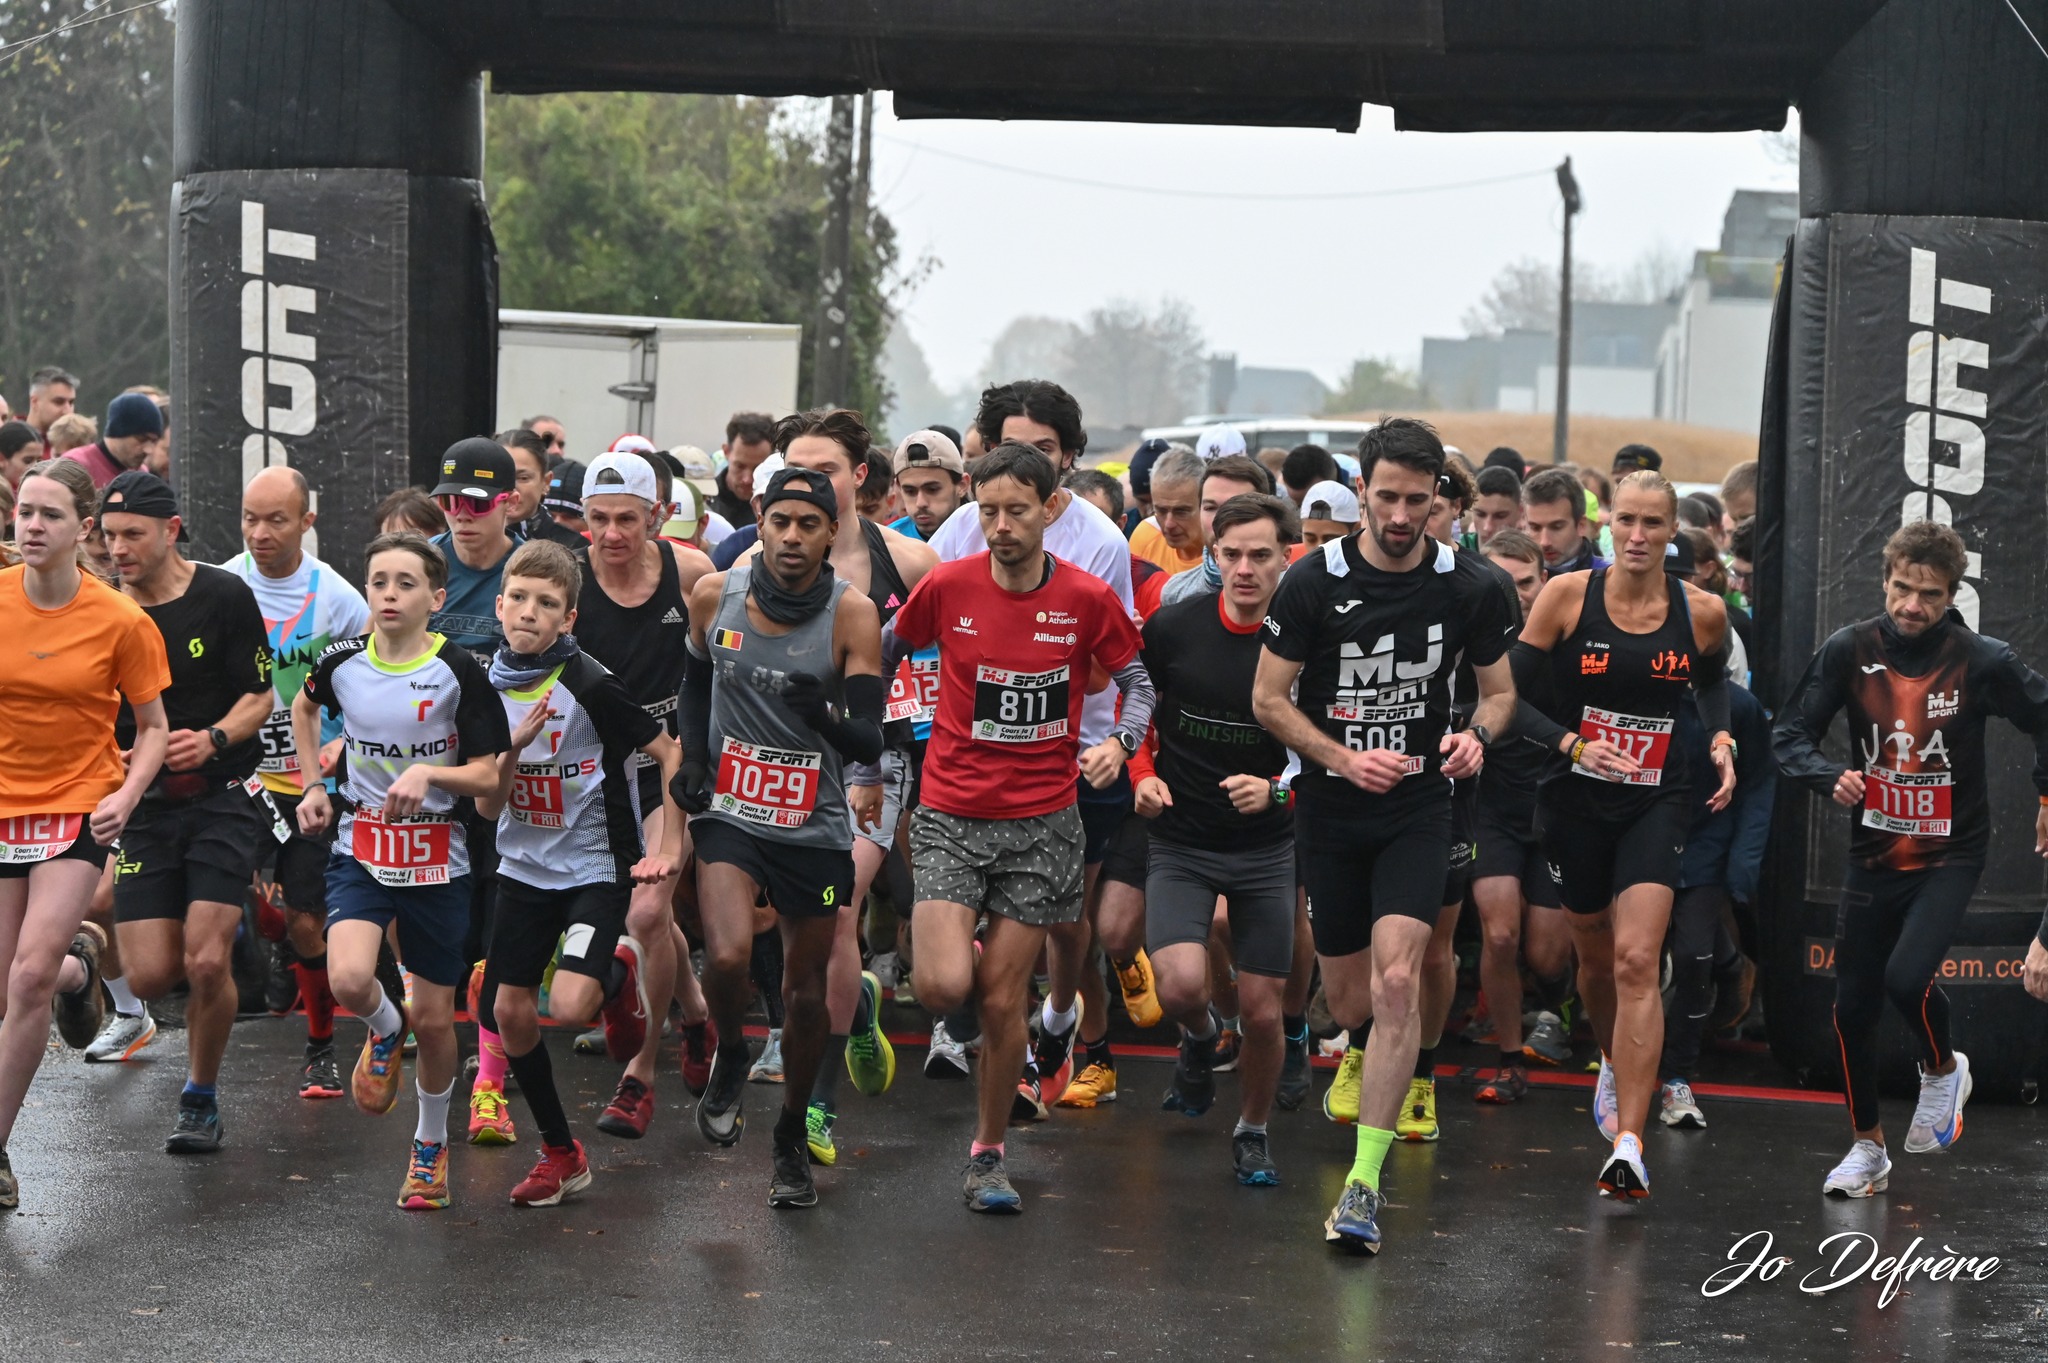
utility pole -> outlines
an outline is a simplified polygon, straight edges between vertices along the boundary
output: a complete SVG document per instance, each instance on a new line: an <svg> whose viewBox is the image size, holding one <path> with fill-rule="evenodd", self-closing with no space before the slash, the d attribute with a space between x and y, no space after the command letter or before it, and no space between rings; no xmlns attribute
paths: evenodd
<svg viewBox="0 0 2048 1363"><path fill-rule="evenodd" d="M818 308L811 390L811 406L843 405L849 394L850 369L847 336L850 244L854 183L854 118L856 101L853 95L833 96L827 138L827 211L821 248Z"/></svg>
<svg viewBox="0 0 2048 1363"><path fill-rule="evenodd" d="M864 238L868 232L870 224L870 196L872 161L872 122L874 114L874 93L868 90L861 97L858 146L853 199L855 217L853 230Z"/></svg>
<svg viewBox="0 0 2048 1363"><path fill-rule="evenodd" d="M1556 177L1564 205L1563 241L1558 320L1558 340L1553 445L1553 464L1567 462L1569 418L1569 379L1572 343L1573 277L1572 241L1573 219L1581 210L1582 202L1579 187L1573 174L1571 161L1568 156L1556 169Z"/></svg>

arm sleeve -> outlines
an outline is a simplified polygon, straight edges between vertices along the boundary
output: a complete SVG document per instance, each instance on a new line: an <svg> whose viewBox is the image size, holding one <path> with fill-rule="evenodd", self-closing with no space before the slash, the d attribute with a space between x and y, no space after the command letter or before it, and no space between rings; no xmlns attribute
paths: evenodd
<svg viewBox="0 0 2048 1363"><path fill-rule="evenodd" d="M1141 661L1135 656L1112 673L1112 679L1121 691L1122 707L1115 729L1141 739L1149 727L1156 700L1150 675Z"/></svg>
<svg viewBox="0 0 2048 1363"><path fill-rule="evenodd" d="M881 639L882 659L881 664L882 674L891 678L895 677L903 662L914 654L918 646L914 646L895 632L895 620L883 626Z"/></svg>
<svg viewBox="0 0 2048 1363"><path fill-rule="evenodd" d="M1127 769L1133 784L1148 778L1157 776L1156 757L1158 743L1156 723L1148 726L1139 749L1133 754L1127 763Z"/></svg>
<svg viewBox="0 0 2048 1363"><path fill-rule="evenodd" d="M1848 629L1831 636L1815 654L1777 718L1772 740L1773 754L1783 775L1820 794L1830 794L1844 767L1823 754L1821 742L1836 713L1847 703L1847 675L1853 663L1852 643Z"/></svg>
<svg viewBox="0 0 2048 1363"><path fill-rule="evenodd" d="M678 725L684 760L708 767L712 764L709 743L712 689L714 666L710 656L692 640L686 647L685 671L678 698Z"/></svg>
<svg viewBox="0 0 2048 1363"><path fill-rule="evenodd" d="M480 756L501 754L509 747L510 733L503 702L484 669L471 655L451 643L444 647L443 657L455 671L460 687L455 721L459 756L464 761Z"/></svg>
<svg viewBox="0 0 2048 1363"><path fill-rule="evenodd" d="M842 690L845 707L840 715L830 720L819 732L845 759L856 764L872 764L878 762L883 750L882 719L887 688L879 675L860 674L844 678Z"/></svg>
<svg viewBox="0 0 2048 1363"><path fill-rule="evenodd" d="M1991 662L1987 674L1991 711L2007 719L2034 738L2036 756L2033 779L2038 794L2048 797L2048 681L2020 660L2009 646L2005 646Z"/></svg>
<svg viewBox="0 0 2048 1363"><path fill-rule="evenodd" d="M1508 652L1517 690L1517 702L1513 733L1541 745L1551 752L1557 752L1561 741L1570 730L1537 705L1532 698L1550 696L1548 652L1518 639Z"/></svg>

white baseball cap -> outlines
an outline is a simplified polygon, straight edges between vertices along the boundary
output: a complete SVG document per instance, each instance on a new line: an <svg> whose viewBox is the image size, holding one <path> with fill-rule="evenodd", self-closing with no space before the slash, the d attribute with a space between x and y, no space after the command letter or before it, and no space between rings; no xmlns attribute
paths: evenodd
<svg viewBox="0 0 2048 1363"><path fill-rule="evenodd" d="M1242 433L1238 428L1224 423L1218 423L1205 428L1197 439L1195 451L1205 462L1226 456L1246 454L1246 443Z"/></svg>
<svg viewBox="0 0 2048 1363"><path fill-rule="evenodd" d="M1360 519L1360 505L1356 494L1338 482L1326 480L1312 485L1302 496L1300 512L1304 519L1325 520L1347 524L1357 524Z"/></svg>
<svg viewBox="0 0 2048 1363"><path fill-rule="evenodd" d="M646 457L636 452L607 452L593 460L584 475L582 493L585 506L593 496L612 495L631 495L652 505L659 501L657 479L653 468Z"/></svg>

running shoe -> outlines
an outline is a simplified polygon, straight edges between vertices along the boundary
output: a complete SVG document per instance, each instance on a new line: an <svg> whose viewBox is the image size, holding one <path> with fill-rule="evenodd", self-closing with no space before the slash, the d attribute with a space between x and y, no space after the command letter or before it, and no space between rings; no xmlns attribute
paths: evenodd
<svg viewBox="0 0 2048 1363"><path fill-rule="evenodd" d="M1036 1076L1028 1074L1020 1077L1013 1103L1011 1118L1012 1122L1035 1121L1045 1121L1048 1115L1048 1109L1043 1099L1040 1081Z"/></svg>
<svg viewBox="0 0 2048 1363"><path fill-rule="evenodd" d="M952 1038L943 1019L935 1019L928 1051L923 1068L924 1075L929 1079L965 1079L971 1074L965 1045Z"/></svg>
<svg viewBox="0 0 2048 1363"><path fill-rule="evenodd" d="M1188 1117L1201 1117L1211 1108L1216 1095L1216 1085L1211 1061L1214 1053L1214 1038L1194 1039L1184 1033L1172 1081L1161 1105L1164 1110L1180 1112Z"/></svg>
<svg viewBox="0 0 2048 1363"><path fill-rule="evenodd" d="M1157 997L1155 976L1147 953L1141 947L1129 965L1115 968L1126 1013L1133 1024L1141 1028L1158 1026L1165 1017Z"/></svg>
<svg viewBox="0 0 2048 1363"><path fill-rule="evenodd" d="M718 1046L718 1033L716 1025L708 1019L700 1025L683 1024L679 1056L680 1069L687 1090L694 1097L702 1097L710 1080L713 1056Z"/></svg>
<svg viewBox="0 0 2048 1363"><path fill-rule="evenodd" d="M1073 1080L1059 1098L1056 1105L1060 1107L1082 1109L1093 1108L1101 1104L1116 1101L1116 1072L1112 1067L1091 1062Z"/></svg>
<svg viewBox="0 0 2048 1363"><path fill-rule="evenodd" d="M1312 1071L1310 1063L1311 1036L1304 1030L1301 1038L1285 1038L1283 1066L1275 1096L1275 1103L1284 1111L1296 1111L1303 1105L1312 1091Z"/></svg>
<svg viewBox="0 0 2048 1363"><path fill-rule="evenodd" d="M1516 1103L1526 1096L1529 1086L1525 1070L1519 1066L1499 1066L1496 1070L1494 1079L1481 1085L1475 1092L1475 1101L1485 1104L1498 1105L1508 1105Z"/></svg>
<svg viewBox="0 0 2048 1363"><path fill-rule="evenodd" d="M785 1082L784 1064L781 1047L781 1029L775 1028L769 1030L763 1050L750 1069L748 1076L749 1082L763 1084L781 1084Z"/></svg>
<svg viewBox="0 0 2048 1363"><path fill-rule="evenodd" d="M606 1055L605 1029L600 1026L580 1033L572 1044L572 1052L581 1055Z"/></svg>
<svg viewBox="0 0 2048 1363"><path fill-rule="evenodd" d="M345 1093L334 1046L330 1042L325 1044L309 1044L298 1090L300 1097L309 1100L325 1100L343 1097Z"/></svg>
<svg viewBox="0 0 2048 1363"><path fill-rule="evenodd" d="M1002 1154L990 1150L970 1157L964 1169L963 1195L969 1209L976 1212L1000 1214L1016 1214L1021 1212L1021 1198L1008 1178Z"/></svg>
<svg viewBox="0 0 2048 1363"><path fill-rule="evenodd" d="M165 1152L172 1154L212 1153L220 1150L224 1131L216 1101L209 1097L187 1093L180 1096L173 1132L165 1139Z"/></svg>
<svg viewBox="0 0 2048 1363"><path fill-rule="evenodd" d="M1063 1093L1073 1077L1073 1047L1078 1037L1084 1014L1083 1002L1077 994L1074 1004L1075 1021L1065 1032L1055 1034L1041 1025L1034 1048L1034 1059L1041 1090L1058 1095Z"/></svg>
<svg viewBox="0 0 2048 1363"><path fill-rule="evenodd" d="M861 988L868 1004L868 1026L849 1036L845 1050L845 1063L851 1080L860 1092L869 1097L881 1096L892 1085L896 1070L896 1060L893 1048L883 1031L880 1015L881 1001L881 984L871 971L862 971Z"/></svg>
<svg viewBox="0 0 2048 1363"><path fill-rule="evenodd" d="M1962 1110L1973 1089L1968 1059L1964 1053L1955 1051L1955 1068L1947 1075L1932 1074L1922 1066L1920 1094L1904 1145L1906 1153L1929 1153L1946 1151L1963 1132Z"/></svg>
<svg viewBox="0 0 2048 1363"><path fill-rule="evenodd" d="M485 961L475 961L467 977L464 993L468 1012L472 1020L481 1021L481 994L486 965Z"/></svg>
<svg viewBox="0 0 2048 1363"><path fill-rule="evenodd" d="M1649 1196L1650 1188L1639 1139L1634 1133L1624 1132L1615 1140L1612 1152L1598 1179L1600 1194L1620 1199L1641 1199Z"/></svg>
<svg viewBox="0 0 2048 1363"><path fill-rule="evenodd" d="M14 1174L8 1154L5 1149L0 1149L0 1209L16 1209L19 1204L19 1195L18 1182Z"/></svg>
<svg viewBox="0 0 2048 1363"><path fill-rule="evenodd" d="M51 1005L58 1031L67 1046L82 1050L94 1043L104 1023L105 1004L98 961L107 943L106 931L90 921L82 923L67 953L79 959L85 970L85 982L77 991L53 993Z"/></svg>
<svg viewBox="0 0 2048 1363"><path fill-rule="evenodd" d="M601 1014L606 1053L614 1062L625 1064L638 1054L646 1040L648 1025L648 1005L644 989L642 953L638 943L628 935L621 935L615 947L615 958L624 965L624 979L618 993L602 1007Z"/></svg>
<svg viewBox="0 0 2048 1363"><path fill-rule="evenodd" d="M1525 1037L1522 1051L1525 1057L1540 1065L1556 1067L1568 1064L1573 1056L1568 1030L1558 1014L1547 1011L1537 1013L1537 1023Z"/></svg>
<svg viewBox="0 0 2048 1363"><path fill-rule="evenodd" d="M146 1006L140 1014L132 1017L116 1012L108 1016L105 1025L84 1051L84 1059L89 1063L115 1063L127 1061L156 1038L159 1029Z"/></svg>
<svg viewBox="0 0 2048 1363"><path fill-rule="evenodd" d="M808 1106L805 1116L805 1147L810 1160L827 1168L836 1165L836 1148L833 1138L833 1129L836 1122L836 1114L829 1111L823 1103L814 1101Z"/></svg>
<svg viewBox="0 0 2048 1363"><path fill-rule="evenodd" d="M1666 1127L1697 1129L1704 1129L1708 1124L1687 1081L1680 1077L1665 1081L1660 1090L1660 1119Z"/></svg>
<svg viewBox="0 0 2048 1363"><path fill-rule="evenodd" d="M1346 1184L1338 1202L1326 1220L1324 1229L1326 1242L1355 1253L1377 1253L1381 1247L1381 1238L1376 1218L1381 1202L1378 1192L1362 1182L1351 1181Z"/></svg>
<svg viewBox="0 0 2048 1363"><path fill-rule="evenodd" d="M739 1140L744 1128L743 1096L747 1064L729 1059L721 1048L714 1051L706 1086L697 1104L696 1123L701 1134L711 1143L729 1147Z"/></svg>
<svg viewBox="0 0 2048 1363"><path fill-rule="evenodd" d="M1869 1140L1857 1140L1848 1154L1829 1174L1823 1185L1824 1194L1849 1198L1865 1198L1886 1190L1892 1166L1884 1146Z"/></svg>
<svg viewBox="0 0 2048 1363"><path fill-rule="evenodd" d="M1397 1139L1410 1142L1434 1142L1439 1138L1440 1130L1436 1112L1436 1091L1434 1078L1411 1078L1410 1086L1395 1125Z"/></svg>
<svg viewBox="0 0 2048 1363"><path fill-rule="evenodd" d="M510 1199L514 1205L526 1207L558 1206L567 1195L590 1187L592 1178L584 1149L579 1141L572 1141L571 1147L564 1148L543 1144L540 1158L526 1177L511 1190Z"/></svg>
<svg viewBox="0 0 2048 1363"><path fill-rule="evenodd" d="M290 1013L298 1001L300 992L296 973L292 967L293 957L288 942L257 948L256 954L264 972L263 988L265 1008L273 1017L281 1017Z"/></svg>
<svg viewBox="0 0 2048 1363"><path fill-rule="evenodd" d="M468 1143L478 1146L501 1146L517 1143L516 1128L503 1089L497 1085L481 1084L473 1088L470 1098L470 1114L468 1128Z"/></svg>
<svg viewBox="0 0 2048 1363"><path fill-rule="evenodd" d="M1211 1068L1217 1072L1231 1072L1237 1068L1242 1053L1243 1037L1239 1029L1224 1027L1219 1029L1214 1046Z"/></svg>
<svg viewBox="0 0 2048 1363"><path fill-rule="evenodd" d="M451 1201L448 1179L448 1149L446 1143L428 1143L415 1139L412 1143L412 1152L407 1175L397 1200L398 1207L408 1210L444 1210Z"/></svg>
<svg viewBox="0 0 2048 1363"><path fill-rule="evenodd" d="M1235 1133L1232 1139L1234 1171L1238 1182L1245 1186L1277 1186L1280 1181L1278 1170L1270 1158L1267 1135L1263 1132L1241 1131Z"/></svg>
<svg viewBox="0 0 2048 1363"><path fill-rule="evenodd" d="M1716 993L1715 1002L1705 1025L1706 1034L1712 1035L1741 1026L1752 1010L1757 970L1754 960L1741 956L1735 969L1724 976L1718 974L1715 979Z"/></svg>
<svg viewBox="0 0 2048 1363"><path fill-rule="evenodd" d="M1602 1138L1611 1142L1618 1139L1618 1098L1614 1071L1608 1058L1603 1054L1601 1060L1592 1103L1592 1114Z"/></svg>
<svg viewBox="0 0 2048 1363"><path fill-rule="evenodd" d="M361 1110L374 1115L389 1113L396 1104L402 1079L401 1043L410 1028L402 1009L399 1030L388 1036L367 1035L352 1076L352 1095Z"/></svg>
<svg viewBox="0 0 2048 1363"><path fill-rule="evenodd" d="M1327 1117L1334 1122L1346 1125L1357 1124L1361 1096L1363 1053L1361 1048L1348 1047L1344 1053L1332 1084L1324 1095L1323 1108Z"/></svg>
<svg viewBox="0 0 2048 1363"><path fill-rule="evenodd" d="M810 1158L815 1158L816 1146L807 1139L805 1143L786 1142L778 1134L773 1151L773 1175L767 1204L774 1209L800 1209L816 1206L818 1199L817 1189L810 1168ZM809 1114L814 1119L821 1109L814 1104Z"/></svg>
<svg viewBox="0 0 2048 1363"><path fill-rule="evenodd" d="M654 1109L651 1088L629 1073L621 1078L614 1096L595 1123L598 1129L620 1139L637 1140L643 1137L651 1121Z"/></svg>

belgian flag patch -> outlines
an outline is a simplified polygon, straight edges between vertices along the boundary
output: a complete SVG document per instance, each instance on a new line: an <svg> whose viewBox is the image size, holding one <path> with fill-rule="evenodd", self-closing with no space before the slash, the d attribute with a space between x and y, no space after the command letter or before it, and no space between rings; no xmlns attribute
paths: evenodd
<svg viewBox="0 0 2048 1363"><path fill-rule="evenodd" d="M716 629L713 634L712 641L715 646L737 651L741 648L744 636L742 632L729 629Z"/></svg>

